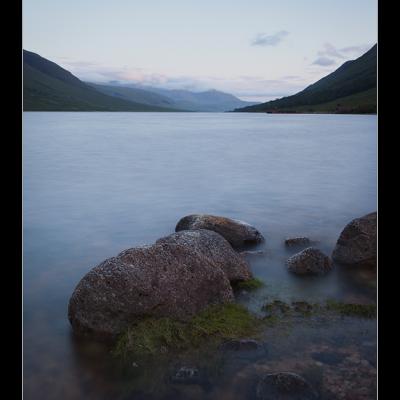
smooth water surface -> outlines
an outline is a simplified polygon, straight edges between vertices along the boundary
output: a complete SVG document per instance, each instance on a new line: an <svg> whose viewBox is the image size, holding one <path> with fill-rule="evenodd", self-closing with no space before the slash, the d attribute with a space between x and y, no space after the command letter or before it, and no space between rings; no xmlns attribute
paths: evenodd
<svg viewBox="0 0 400 400"><path fill-rule="evenodd" d="M67 315L68 299L77 283L89 269L126 248L153 242L160 237L172 233L177 222L182 216L193 213L208 213L240 219L256 226L266 238L262 255L248 257L254 274L266 282L265 288L245 302L255 309L268 297L310 300L332 298L365 301L373 299L374 294L361 278L340 268L321 278L299 279L287 273L284 262L292 252L284 249L283 240L290 236L307 236L317 241L320 249L330 254L344 225L354 218L376 210L376 116L338 115L286 115L230 113L41 113L24 113L24 392L26 399L84 399L118 398L119 377L105 379L98 351L83 356L83 349L72 338Z"/></svg>

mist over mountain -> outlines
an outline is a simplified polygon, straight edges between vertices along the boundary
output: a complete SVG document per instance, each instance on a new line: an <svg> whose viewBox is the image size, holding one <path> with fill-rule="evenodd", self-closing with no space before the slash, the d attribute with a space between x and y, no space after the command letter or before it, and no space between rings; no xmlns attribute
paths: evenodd
<svg viewBox="0 0 400 400"><path fill-rule="evenodd" d="M105 84L99 84L82 81L67 70L35 53L23 50L23 81L24 111L163 111L230 111L238 107L256 104L257 103L244 102L232 95L214 90L197 93L184 90L169 90L150 87L142 88L135 85Z"/></svg>
<svg viewBox="0 0 400 400"><path fill-rule="evenodd" d="M130 101L137 101L145 104L169 107L177 109L191 111L214 112L219 112L230 111L236 108L254 105L259 103L243 101L230 94L215 90L209 90L201 92L195 92L187 90L165 89L135 84L126 84L114 82L106 84L87 82L89 85L106 94Z"/></svg>
<svg viewBox="0 0 400 400"><path fill-rule="evenodd" d="M72 74L55 63L48 60L34 53L24 50L23 53L23 89L24 111L172 111L172 109L150 105L143 104L138 102L128 101L103 94L80 80Z"/></svg>
<svg viewBox="0 0 400 400"><path fill-rule="evenodd" d="M335 71L294 95L263 103L245 102L230 94L215 90L196 92L187 90L167 89L131 83L110 82L106 84L82 81L71 73L57 64L34 53L24 50L24 110L29 111L177 111L222 112L228 111L245 112L330 112L353 113L376 113L376 90L377 46L375 45L358 59L346 62Z"/></svg>

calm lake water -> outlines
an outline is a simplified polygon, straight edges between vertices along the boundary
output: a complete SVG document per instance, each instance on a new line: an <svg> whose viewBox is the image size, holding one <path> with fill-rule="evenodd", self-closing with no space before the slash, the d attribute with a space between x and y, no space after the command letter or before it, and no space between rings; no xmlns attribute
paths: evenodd
<svg viewBox="0 0 400 400"><path fill-rule="evenodd" d="M375 301L375 291L362 274L351 273L338 267L325 277L301 279L290 276L283 263L291 253L284 249L283 240L290 236L307 236L317 241L320 249L330 254L342 229L351 219L376 210L376 116L338 115L293 115L206 113L42 113L24 113L24 399L150 399L152 395L134 395L126 387L127 378L115 371L111 373L105 350L99 345L81 342L73 337L67 317L68 300L76 285L86 272L106 258L116 255L124 249L151 242L173 232L177 222L182 216L193 213L208 213L240 219L256 226L267 240L260 248L265 253L248 258L255 275L266 282L266 286L255 294L243 296L239 299L255 311L268 298L321 301L330 298L359 302ZM358 335L356 328L368 333L367 340L375 340L374 322L343 322L327 331L326 338L334 342L338 336L347 334L344 348L354 355L353 345L361 350L362 344L351 340ZM218 399L233 388L227 371L222 380L210 390L168 394L166 398ZM279 348L289 349L300 335L271 345L279 353ZM300 347L306 350L306 340L297 345L298 355L304 360Z"/></svg>

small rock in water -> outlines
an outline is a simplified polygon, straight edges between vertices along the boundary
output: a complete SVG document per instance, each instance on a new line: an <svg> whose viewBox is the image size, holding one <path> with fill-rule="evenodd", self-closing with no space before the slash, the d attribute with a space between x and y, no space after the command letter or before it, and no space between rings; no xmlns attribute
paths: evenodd
<svg viewBox="0 0 400 400"><path fill-rule="evenodd" d="M285 240L285 245L288 247L307 246L311 244L311 242L309 238L305 237L296 237L292 238L289 238Z"/></svg>
<svg viewBox="0 0 400 400"><path fill-rule="evenodd" d="M266 313L265 317L267 318L271 317L275 317L279 316L280 317L286 314L290 311L290 306L284 302L279 300L274 300L273 302L265 304L262 309Z"/></svg>
<svg viewBox="0 0 400 400"><path fill-rule="evenodd" d="M198 369L194 367L181 366L171 377L171 382L175 383L186 384L196 384L200 382L200 374Z"/></svg>
<svg viewBox="0 0 400 400"><path fill-rule="evenodd" d="M256 393L257 399L262 400L314 400L318 398L318 394L308 382L304 378L297 374L289 372L280 372L265 375L259 382L257 386Z"/></svg>
<svg viewBox="0 0 400 400"><path fill-rule="evenodd" d="M315 364L316 365L320 367L324 366L323 365L323 363L318 361L316 361Z"/></svg>
<svg viewBox="0 0 400 400"><path fill-rule="evenodd" d="M253 339L245 339L237 340L233 339L228 341L221 344L220 347L221 350L236 351L247 351L256 350L260 348L261 344L257 341Z"/></svg>
<svg viewBox="0 0 400 400"><path fill-rule="evenodd" d="M264 241L263 235L254 227L242 221L232 219L224 217L204 214L192 214L184 217L180 219L176 226L175 231L204 229L216 232L222 236L235 248L239 248L248 244L255 244Z"/></svg>
<svg viewBox="0 0 400 400"><path fill-rule="evenodd" d="M312 305L304 301L295 301L297 302L292 302L292 304L294 311L300 313L304 314L305 313L309 313L312 311L313 307Z"/></svg>
<svg viewBox="0 0 400 400"><path fill-rule="evenodd" d="M309 247L300 252L295 254L286 261L289 271L290 271L299 275L308 275L323 274L331 270L333 266L332 262L328 256L327 256L318 249L313 247Z"/></svg>

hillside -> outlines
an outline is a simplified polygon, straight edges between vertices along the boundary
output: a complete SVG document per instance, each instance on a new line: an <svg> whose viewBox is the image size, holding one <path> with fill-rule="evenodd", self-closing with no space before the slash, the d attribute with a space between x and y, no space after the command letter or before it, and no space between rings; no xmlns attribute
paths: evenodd
<svg viewBox="0 0 400 400"><path fill-rule="evenodd" d="M374 45L370 50L360 57L354 60L346 62L335 71L306 88L302 91L294 95L271 101L254 106L237 109L234 112L326 112L349 113L376 113L376 99L377 45Z"/></svg>
<svg viewBox="0 0 400 400"><path fill-rule="evenodd" d="M106 95L132 102L137 102L143 104L160 107L177 108L172 100L167 97L144 89L125 86L105 84L101 84L89 82L85 82L90 86Z"/></svg>
<svg viewBox="0 0 400 400"><path fill-rule="evenodd" d="M23 53L23 93L24 111L176 111L170 108L147 105L113 97L100 92L89 86L67 71L56 64L34 53L24 50Z"/></svg>

